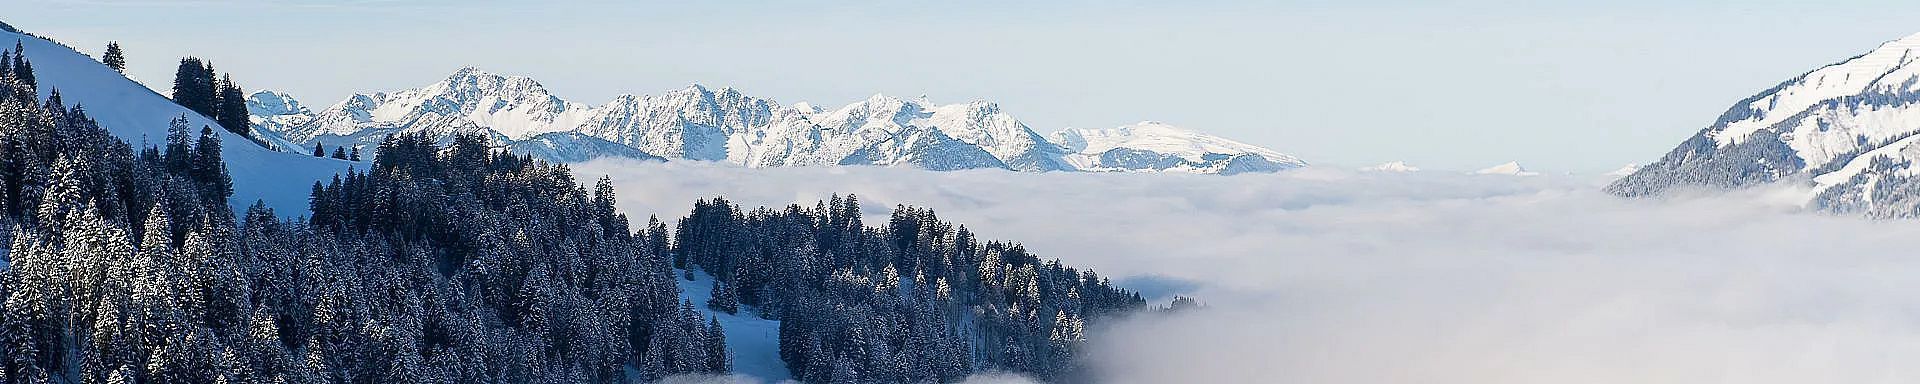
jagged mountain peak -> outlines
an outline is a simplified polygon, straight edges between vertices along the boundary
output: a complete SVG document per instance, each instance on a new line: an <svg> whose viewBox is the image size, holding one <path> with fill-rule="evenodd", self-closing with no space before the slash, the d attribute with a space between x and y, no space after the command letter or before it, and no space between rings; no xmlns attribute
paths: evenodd
<svg viewBox="0 0 1920 384"><path fill-rule="evenodd" d="M272 90L258 90L247 97L246 104L250 115L297 115L310 114L311 112L295 98L291 95L280 91Z"/></svg>

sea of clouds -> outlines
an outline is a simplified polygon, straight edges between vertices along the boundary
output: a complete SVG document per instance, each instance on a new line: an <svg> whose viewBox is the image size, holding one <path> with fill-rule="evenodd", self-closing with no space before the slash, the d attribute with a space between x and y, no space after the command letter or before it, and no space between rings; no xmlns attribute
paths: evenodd
<svg viewBox="0 0 1920 384"><path fill-rule="evenodd" d="M803 168L747 169L687 162L659 163L600 161L574 166L582 177L612 176L628 214L680 218L697 198L721 196L747 206L814 202L835 193L857 193L872 220L882 220L894 204L923 205L987 238L1019 241L1043 257L1090 268L1157 299L1177 293L1200 298L1208 309L1170 316L1145 314L1096 329L1085 358L1111 383L1704 383L1909 382L1920 373L1920 289L1920 222L1870 220L1805 213L1798 206L1806 191L1787 187L1647 200L1620 199L1601 193L1595 180L1561 176L1528 177L1478 176L1431 172L1396 174L1312 169L1273 174L1233 176L919 171L881 168ZM980 382L1019 381L995 375Z"/></svg>

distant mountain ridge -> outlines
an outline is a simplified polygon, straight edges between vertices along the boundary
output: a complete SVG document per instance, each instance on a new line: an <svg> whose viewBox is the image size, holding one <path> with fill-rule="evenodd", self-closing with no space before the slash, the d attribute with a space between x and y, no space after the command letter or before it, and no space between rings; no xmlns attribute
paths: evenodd
<svg viewBox="0 0 1920 384"><path fill-rule="evenodd" d="M1657 161L1642 167L1608 186L1610 193L1628 196L1656 195L1672 189L1689 187L1732 188L1801 178L1814 187L1808 206L1821 211L1864 214L1875 217L1914 217L1920 210L1920 180L1913 160L1920 158L1920 64L1920 33L1885 43L1864 54L1802 74L1735 104L1712 124L1686 140Z"/></svg>
<svg viewBox="0 0 1920 384"><path fill-rule="evenodd" d="M1276 171L1307 166L1301 159L1271 150L1160 123L1147 122L1109 130L1068 129L1046 136L1038 133L994 103L981 101L942 105L880 94L833 110L804 103L785 105L728 88L713 89L696 84L657 95L622 95L598 106L561 100L531 78L500 75L467 66L432 84L408 90L356 94L317 112L308 110L286 93L258 91L248 100L256 135L294 151L310 150L314 146L371 146L392 132L484 132L505 148L560 161L577 161L608 156L710 161L753 167L858 165L915 167L929 170L1002 169L1027 172L1069 171L1180 172L1223 174Z"/></svg>

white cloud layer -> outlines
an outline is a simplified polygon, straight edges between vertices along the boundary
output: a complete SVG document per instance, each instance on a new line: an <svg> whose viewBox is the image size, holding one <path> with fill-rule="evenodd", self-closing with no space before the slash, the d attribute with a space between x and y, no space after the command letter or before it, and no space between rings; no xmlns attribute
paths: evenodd
<svg viewBox="0 0 1920 384"><path fill-rule="evenodd" d="M858 193L876 219L894 204L923 205L990 238L1020 241L1037 253L1154 290L1177 290L1200 297L1210 309L1173 317L1142 316L1096 332L1089 359L1115 383L1229 382L1304 383L1705 383L1907 382L1920 375L1920 260L1915 255L1920 222L1874 221L1800 213L1789 190L1765 190L1660 201L1618 199L1601 193L1590 182L1547 177L1525 178L1439 174L1375 174L1320 170L1241 176L1030 174L993 171L940 173L876 168L743 169L687 163L598 162L575 166L583 176L613 175L625 210L637 215L683 216L694 199L719 195L747 205L811 202L834 193Z"/></svg>

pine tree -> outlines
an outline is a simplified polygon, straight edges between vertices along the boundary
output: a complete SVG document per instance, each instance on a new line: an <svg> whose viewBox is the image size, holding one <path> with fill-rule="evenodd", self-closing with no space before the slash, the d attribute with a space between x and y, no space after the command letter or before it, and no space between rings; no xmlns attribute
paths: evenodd
<svg viewBox="0 0 1920 384"><path fill-rule="evenodd" d="M201 197L204 201L218 205L224 205L233 192L231 178L222 159L222 144L217 134L208 127L203 126L197 144L193 150L194 156L192 172L200 186Z"/></svg>
<svg viewBox="0 0 1920 384"><path fill-rule="evenodd" d="M709 360L705 372L712 374L725 374L731 372L733 367L732 356L727 350L725 333L717 317L712 317L706 333L707 337L705 343Z"/></svg>
<svg viewBox="0 0 1920 384"><path fill-rule="evenodd" d="M332 153L332 158L344 160L349 159L347 154L342 147L336 147Z"/></svg>
<svg viewBox="0 0 1920 384"><path fill-rule="evenodd" d="M217 82L218 94L214 117L221 126L228 131L233 132L244 137L250 137L250 128L249 113L246 106L245 94L238 84L233 81L230 73Z"/></svg>
<svg viewBox="0 0 1920 384"><path fill-rule="evenodd" d="M219 95L211 65L195 57L182 58L176 71L172 97L175 102L195 112L205 116L218 116L216 101Z"/></svg>
<svg viewBox="0 0 1920 384"><path fill-rule="evenodd" d="M351 161L358 162L362 161L361 155L361 151L357 145L351 148L349 155L349 160Z"/></svg>
<svg viewBox="0 0 1920 384"><path fill-rule="evenodd" d="M322 143L316 143L314 148L313 155L315 157L326 157L327 152L326 152Z"/></svg>
<svg viewBox="0 0 1920 384"><path fill-rule="evenodd" d="M110 41L102 57L102 62L109 67L120 72L124 72L126 64L124 53L117 41Z"/></svg>
<svg viewBox="0 0 1920 384"><path fill-rule="evenodd" d="M29 59L26 57L26 53L21 42L17 40L13 51L13 58L11 65L13 78L29 88L37 87L37 81Z"/></svg>
<svg viewBox="0 0 1920 384"><path fill-rule="evenodd" d="M714 279L717 281L713 287L711 298L707 301L706 305L713 310L730 314L736 314L738 311L738 304L737 293L732 282L725 280Z"/></svg>

